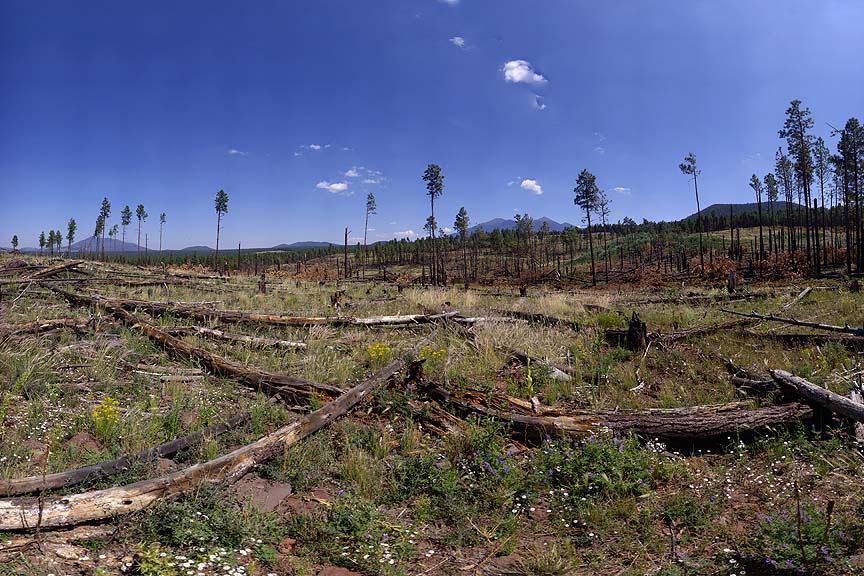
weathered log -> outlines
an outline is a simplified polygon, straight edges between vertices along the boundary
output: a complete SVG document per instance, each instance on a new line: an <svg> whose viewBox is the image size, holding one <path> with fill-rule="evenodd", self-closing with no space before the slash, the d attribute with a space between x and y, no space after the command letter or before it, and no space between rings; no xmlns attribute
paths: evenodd
<svg viewBox="0 0 864 576"><path fill-rule="evenodd" d="M430 383L423 386L422 390L430 397L461 412L490 416L510 425L514 430L528 438L539 440L548 436L584 435L604 430L619 433L633 433L651 439L655 438L668 442L690 442L720 439L740 432L793 423L811 417L812 411L806 404L794 403L757 408L752 408L749 403L735 403L722 405L669 409L653 409L637 411L615 411L552 413L542 416L535 416L515 411L505 412L463 399L463 393L451 393L438 385Z"/></svg>
<svg viewBox="0 0 864 576"><path fill-rule="evenodd" d="M386 380L398 372L402 364L398 359L378 371L372 376L321 408L249 444L213 460L197 464L165 476L107 489L62 496L50 496L42 498L36 497L23 497L0 500L0 530L26 530L35 528L38 524L44 529L104 520L144 509L156 501L174 497L193 490L204 482L233 483L255 467L348 412L367 396L375 385Z"/></svg>
<svg viewBox="0 0 864 576"><path fill-rule="evenodd" d="M810 403L815 404L837 414L859 422L864 422L864 405L860 404L849 399L783 370L769 370L770 374L781 387L802 397Z"/></svg>
<svg viewBox="0 0 864 576"><path fill-rule="evenodd" d="M731 314L751 318L779 322L792 325L801 326L822 330L843 333L858 336L864 336L864 328L855 328L847 326L838 326L805 321L801 321L791 318L785 318L776 316L772 314L765 315L754 312L748 313L744 313L726 309L721 309L721 311Z"/></svg>
<svg viewBox="0 0 864 576"><path fill-rule="evenodd" d="M308 400L315 395L331 398L339 396L342 392L340 388L286 375L269 372L244 365L191 345L169 334L108 300L72 293L53 286L47 287L60 294L74 305L90 305L103 308L125 324L137 327L146 335L169 351L182 357L195 359L207 368L218 374L230 376L260 391L285 397L291 400Z"/></svg>
<svg viewBox="0 0 864 576"><path fill-rule="evenodd" d="M812 287L807 287L799 293L793 300L781 307L781 310L785 311L791 308L796 304L808 296L812 290Z"/></svg>
<svg viewBox="0 0 864 576"><path fill-rule="evenodd" d="M61 263L35 272L26 277L31 280L42 279L48 278L55 275L60 272L69 270L83 264L84 260L76 260Z"/></svg>
<svg viewBox="0 0 864 576"><path fill-rule="evenodd" d="M225 421L211 425L189 434L133 454L128 454L112 460L52 474L34 476L16 479L0 480L0 495L9 496L67 487L110 476L125 470L134 463L142 461L150 461L160 458L168 458L181 451L205 440L216 437L225 432L238 427L251 419L251 412L245 412L234 416Z"/></svg>
<svg viewBox="0 0 864 576"><path fill-rule="evenodd" d="M778 342L789 345L812 344L817 345L821 345L829 343L839 343L845 346L856 347L864 346L864 336L822 334L802 333L804 334L794 333L758 332L750 330L742 330L737 332L738 335L746 337Z"/></svg>
<svg viewBox="0 0 864 576"><path fill-rule="evenodd" d="M503 316L507 316L524 320L534 323L549 325L557 325L566 326L576 331L580 330L580 323L547 315L540 313L525 312L516 310L494 309L492 311Z"/></svg>
<svg viewBox="0 0 864 576"><path fill-rule="evenodd" d="M441 314L424 314L402 315L359 318L344 316L317 317L294 316L248 312L233 310L218 310L185 305L177 303L165 303L128 299L108 299L100 297L93 297L94 302L99 302L115 307L120 307L126 310L138 309L154 315L173 314L177 316L204 321L216 320L222 323L232 323L247 322L285 326L308 326L319 325L342 326L378 326L423 324L443 320L457 316L459 312L452 312Z"/></svg>
<svg viewBox="0 0 864 576"><path fill-rule="evenodd" d="M66 328L79 332L86 329L88 322L84 320L73 318L59 318L57 319L41 320L25 323L0 325L0 335L5 335L38 334Z"/></svg>
<svg viewBox="0 0 864 576"><path fill-rule="evenodd" d="M546 360L529 356L527 353L517 349L504 347L504 349L514 358L524 365L528 366L532 364L544 367L548 372L550 379L562 381L570 381L572 377Z"/></svg>
<svg viewBox="0 0 864 576"><path fill-rule="evenodd" d="M271 347L287 349L303 349L307 347L307 344L303 342L291 341L274 338L265 338L239 334L230 333L215 329L198 326L191 326L189 327L179 327L166 329L166 332L173 335L192 334L207 338L245 344L252 346L266 348Z"/></svg>
<svg viewBox="0 0 864 576"><path fill-rule="evenodd" d="M648 339L654 341L658 340L666 343L683 339L695 336L704 336L719 331L751 324L754 321L750 319L734 319L707 325L694 327L689 329L666 333L652 332L648 334Z"/></svg>

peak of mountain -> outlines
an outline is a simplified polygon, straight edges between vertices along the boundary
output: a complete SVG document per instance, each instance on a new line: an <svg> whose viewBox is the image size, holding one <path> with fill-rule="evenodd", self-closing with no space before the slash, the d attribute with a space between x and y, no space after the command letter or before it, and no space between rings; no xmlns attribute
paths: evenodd
<svg viewBox="0 0 864 576"><path fill-rule="evenodd" d="M503 230L510 230L515 229L517 224L514 219L494 218L471 227L470 232L472 232L479 228L488 233L496 229ZM569 227L575 226L567 222L558 222L547 217L541 217L533 220L533 231L538 232L545 222L548 226L550 232L560 232Z"/></svg>
<svg viewBox="0 0 864 576"><path fill-rule="evenodd" d="M701 214L703 218L720 217L728 218L731 210L733 217L739 216L743 214L754 213L758 212L759 207L757 203L754 202L750 203L719 203L713 204L701 210ZM786 210L786 203L782 201L776 201L772 202L764 201L762 204L763 215L769 213L773 207L775 213ZM694 220L698 217L695 212L682 220ZM799 205L793 202L793 208L797 209Z"/></svg>
<svg viewBox="0 0 864 576"><path fill-rule="evenodd" d="M274 246L270 249L277 250L290 250L314 248L326 248L332 246L333 244L329 242L309 241L303 241L299 242L295 242L290 244L284 243Z"/></svg>

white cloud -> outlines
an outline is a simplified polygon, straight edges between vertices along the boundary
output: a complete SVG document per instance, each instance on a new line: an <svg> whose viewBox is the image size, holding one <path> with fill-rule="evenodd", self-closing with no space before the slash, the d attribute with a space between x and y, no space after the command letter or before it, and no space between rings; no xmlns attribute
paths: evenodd
<svg viewBox="0 0 864 576"><path fill-rule="evenodd" d="M447 227L445 227L440 229L440 231L444 234L450 234L454 231L453 228Z"/></svg>
<svg viewBox="0 0 864 576"><path fill-rule="evenodd" d="M530 179L526 179L521 182L520 187L536 195L542 195L543 193L542 187L536 180Z"/></svg>
<svg viewBox="0 0 864 576"><path fill-rule="evenodd" d="M242 151L235 149L229 149L227 152L228 155L236 155L244 157L251 155L247 152Z"/></svg>
<svg viewBox="0 0 864 576"><path fill-rule="evenodd" d="M534 84L544 84L548 81L544 76L536 72L530 63L524 60L513 60L505 63L502 69L506 82Z"/></svg>
<svg viewBox="0 0 864 576"><path fill-rule="evenodd" d="M317 151L322 149L322 146L318 144L311 144L307 146L310 150L314 150Z"/></svg>
<svg viewBox="0 0 864 576"><path fill-rule="evenodd" d="M625 195L629 195L631 190L629 187L625 187L620 186L612 188L614 192Z"/></svg>
<svg viewBox="0 0 864 576"><path fill-rule="evenodd" d="M293 155L295 157L301 157L303 154L300 152L294 152Z"/></svg>
<svg viewBox="0 0 864 576"><path fill-rule="evenodd" d="M380 183L380 181L376 179L372 178L367 178L363 180L362 181L363 184L371 185L375 185Z"/></svg>
<svg viewBox="0 0 864 576"><path fill-rule="evenodd" d="M352 168L345 172L345 176L351 178L356 178L360 176L360 174L357 170L356 168Z"/></svg>
<svg viewBox="0 0 864 576"><path fill-rule="evenodd" d="M451 6L455 6L455 5L459 4L460 0L438 0L439 2L444 3Z"/></svg>
<svg viewBox="0 0 864 576"><path fill-rule="evenodd" d="M450 37L449 42L453 44L459 48L464 48L465 46L465 40L463 37L459 36L455 36L451 38Z"/></svg>
<svg viewBox="0 0 864 576"><path fill-rule="evenodd" d="M546 105L543 97L535 94L533 96L532 104L535 110L541 111L546 109Z"/></svg>
<svg viewBox="0 0 864 576"><path fill-rule="evenodd" d="M398 238L415 238L417 235L415 231L409 229L409 230L402 231L398 231L394 233L394 236Z"/></svg>
<svg viewBox="0 0 864 576"><path fill-rule="evenodd" d="M606 149L605 148L601 146L598 146L594 148L594 152L601 155L605 154Z"/></svg>
<svg viewBox="0 0 864 576"><path fill-rule="evenodd" d="M326 190L333 194L349 196L354 193L348 191L348 182L332 182L326 181L321 181L316 184L316 188Z"/></svg>

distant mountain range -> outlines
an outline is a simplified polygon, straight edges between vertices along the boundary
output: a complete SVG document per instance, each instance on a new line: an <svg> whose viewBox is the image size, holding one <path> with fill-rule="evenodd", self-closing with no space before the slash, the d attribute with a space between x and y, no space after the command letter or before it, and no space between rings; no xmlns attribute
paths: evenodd
<svg viewBox="0 0 864 576"><path fill-rule="evenodd" d="M511 230L516 228L517 224L514 219L495 218L491 220L480 223L470 228L469 233L481 229L488 233L496 229L503 230ZM575 226L567 222L560 223L547 217L535 218L533 224L533 231L536 232L540 230L544 222L548 224L550 232L560 232L569 227Z"/></svg>

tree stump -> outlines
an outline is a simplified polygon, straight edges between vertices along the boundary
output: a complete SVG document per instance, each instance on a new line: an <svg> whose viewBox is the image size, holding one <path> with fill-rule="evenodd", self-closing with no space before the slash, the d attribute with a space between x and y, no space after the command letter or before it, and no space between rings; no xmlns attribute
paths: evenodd
<svg viewBox="0 0 864 576"><path fill-rule="evenodd" d="M519 293L520 297L527 297L527 285L523 285L519 287Z"/></svg>
<svg viewBox="0 0 864 576"><path fill-rule="evenodd" d="M731 270L728 276L727 289L729 294L734 293L736 288L736 278L735 271Z"/></svg>
<svg viewBox="0 0 864 576"><path fill-rule="evenodd" d="M264 272L262 272L260 276L260 279L258 283L258 288L260 293L266 293L266 276Z"/></svg>
<svg viewBox="0 0 864 576"><path fill-rule="evenodd" d="M645 323L641 321L635 311L634 311L628 325L627 336L627 348L632 351L637 351L644 350L647 345L647 327Z"/></svg>

